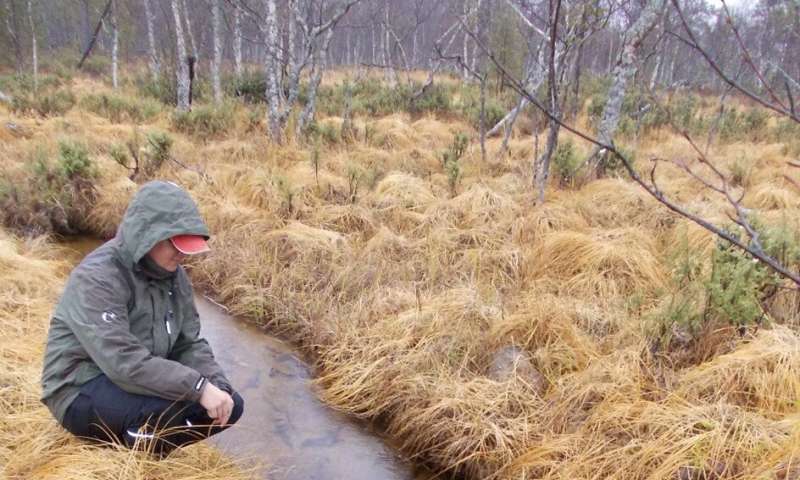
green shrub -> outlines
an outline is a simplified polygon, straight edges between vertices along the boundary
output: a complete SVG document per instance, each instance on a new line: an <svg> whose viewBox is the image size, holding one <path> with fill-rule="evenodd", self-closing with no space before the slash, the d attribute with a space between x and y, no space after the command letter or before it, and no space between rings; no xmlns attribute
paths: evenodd
<svg viewBox="0 0 800 480"><path fill-rule="evenodd" d="M448 179L448 183L452 197L455 196L457 188L461 178L461 173L460 160L465 152L469 142L468 135L459 132L455 134L453 140L448 149L442 152L442 158L443 168Z"/></svg>
<svg viewBox="0 0 800 480"><path fill-rule="evenodd" d="M95 199L93 181L98 173L84 146L73 142L64 141L59 143L59 151L55 162L49 161L47 153L41 149L37 149L28 163L29 172L23 182L7 177L0 178L0 218L5 226L23 235L37 235L53 233L68 235L88 231L87 216Z"/></svg>
<svg viewBox="0 0 800 480"><path fill-rule="evenodd" d="M306 125L304 133L310 140L316 143L323 141L328 144L331 145L339 143L342 139L342 135L340 130L336 125L329 123L321 123L313 121Z"/></svg>
<svg viewBox="0 0 800 480"><path fill-rule="evenodd" d="M461 99L461 105L460 109L463 116L477 129L480 127L481 106L480 101L480 95L478 89L474 86L463 86L460 93ZM505 116L509 109L498 98L487 96L485 104L485 125L486 129L490 129Z"/></svg>
<svg viewBox="0 0 800 480"><path fill-rule="evenodd" d="M177 131L203 139L209 139L218 137L224 134L233 126L234 115L234 110L232 106L228 104L224 104L218 107L211 105L196 106L190 112L175 112L172 116L172 125Z"/></svg>
<svg viewBox="0 0 800 480"><path fill-rule="evenodd" d="M679 129L694 134L700 133L704 128L703 120L698 114L699 104L699 100L697 96L690 94L678 96L669 107L669 115L671 115L673 124ZM667 121L667 117L666 112L660 112L659 118L662 114L664 119L660 121L658 126L665 125ZM661 110L657 106L655 110Z"/></svg>
<svg viewBox="0 0 800 480"><path fill-rule="evenodd" d="M654 101L648 96L636 90L631 90L624 97L617 131L621 135L636 135L668 126L672 123L675 128L695 134L701 131L703 127L703 120L698 116L699 98L690 94L678 97L669 104L663 105ZM594 125L599 125L607 98L607 91L593 93L587 109L587 114Z"/></svg>
<svg viewBox="0 0 800 480"><path fill-rule="evenodd" d="M89 157L88 151L84 145L78 143L66 141L61 141L59 145L58 169L61 174L68 179L83 178L92 178L96 176L96 171L93 163Z"/></svg>
<svg viewBox="0 0 800 480"><path fill-rule="evenodd" d="M26 73L18 75L0 75L0 90L12 96L32 94L34 91L34 86L33 75ZM65 84L65 78L59 75L39 74L38 85L39 91L55 90Z"/></svg>
<svg viewBox="0 0 800 480"><path fill-rule="evenodd" d="M163 70L160 75L158 81L153 81L149 74L143 74L134 78L134 83L140 95L149 97L159 101L164 105L175 106L177 103L177 90L176 75L174 71L170 70ZM192 87L192 103L195 104L204 102L210 98L211 88L209 81L203 77L203 79L195 78Z"/></svg>
<svg viewBox="0 0 800 480"><path fill-rule="evenodd" d="M605 175L625 177L628 173L622 160L617 155L607 152L603 160ZM636 159L635 151L624 148L620 146L616 146L619 151L635 169Z"/></svg>
<svg viewBox="0 0 800 480"><path fill-rule="evenodd" d="M109 154L114 161L130 171L129 178L137 182L145 181L153 178L163 163L170 159L173 141L171 137L165 133L156 131L147 134L145 148L141 147L141 138L137 130L133 135L124 145L116 144L112 145Z"/></svg>
<svg viewBox="0 0 800 480"><path fill-rule="evenodd" d="M240 77L232 76L224 83L226 86L226 94L240 98L246 102L254 104L266 102L266 81L262 72L249 72L244 72Z"/></svg>
<svg viewBox="0 0 800 480"><path fill-rule="evenodd" d="M649 336L654 347L664 349L685 348L700 339L702 335L725 325L736 327L740 332L750 325L762 323L767 317L768 299L775 294L782 281L780 276L748 254L724 240L719 239L713 252L709 269L703 269L704 260L699 253L690 249L687 235L673 248L672 292L667 296L668 301L649 315L650 329ZM800 247L796 239L796 232L791 232L785 226L766 228L754 220L750 220L756 229L765 252L791 270L796 270L800 259ZM729 232L738 239L738 232ZM676 336L681 337L679 342L675 342Z"/></svg>
<svg viewBox="0 0 800 480"><path fill-rule="evenodd" d="M134 123L141 123L149 120L156 116L161 110L160 105L152 100L145 98L138 100L134 100L114 94L98 94L100 95L89 94L81 99L80 103L82 107L92 112L107 118L115 123L129 122Z"/></svg>
<svg viewBox="0 0 800 480"><path fill-rule="evenodd" d="M452 93L450 89L440 84L433 84L426 89L416 100L410 101L408 111L413 114L424 113L436 113L443 114L448 113L452 110L451 99Z"/></svg>
<svg viewBox="0 0 800 480"><path fill-rule="evenodd" d="M162 164L170 158L173 141L171 137L167 134L162 132L152 132L147 134L146 163L143 170L146 177L150 177L160 168Z"/></svg>
<svg viewBox="0 0 800 480"><path fill-rule="evenodd" d="M95 77L102 77L110 74L111 70L111 60L109 57L95 54L86 59L81 68L81 71Z"/></svg>
<svg viewBox="0 0 800 480"><path fill-rule="evenodd" d="M559 142L553 156L552 163L553 168L561 186L573 186L576 177L577 171L581 164L581 160L577 154L572 140L568 138Z"/></svg>
<svg viewBox="0 0 800 480"><path fill-rule="evenodd" d="M165 105L169 105L173 106L177 104L177 87L174 72L163 71L158 80L154 82L149 75L145 75L139 76L134 79L134 83L140 95L154 99Z"/></svg>
<svg viewBox="0 0 800 480"><path fill-rule="evenodd" d="M60 89L49 92L41 92L37 94L17 95L13 97L12 104L12 109L18 113L34 113L44 117L53 116L62 116L73 107L76 101L75 97L71 91L67 89Z"/></svg>
<svg viewBox="0 0 800 480"><path fill-rule="evenodd" d="M735 107L730 108L726 108L719 117L718 122L718 132L719 138L725 141L735 140L741 135L743 128L743 118Z"/></svg>

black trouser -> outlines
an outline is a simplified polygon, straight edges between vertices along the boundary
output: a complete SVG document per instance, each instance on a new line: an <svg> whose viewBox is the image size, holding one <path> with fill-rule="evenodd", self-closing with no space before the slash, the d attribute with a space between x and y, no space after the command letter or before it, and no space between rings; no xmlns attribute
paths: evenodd
<svg viewBox="0 0 800 480"><path fill-rule="evenodd" d="M232 424L236 423L243 413L243 400L238 393L233 393L234 407L227 425L221 426L213 425L204 407L197 403L173 401L160 398L128 393L117 386L103 374L82 385L79 395L70 405L64 417L63 426L76 436L102 441L111 441L146 450L163 457L175 448L199 441L222 431Z"/></svg>

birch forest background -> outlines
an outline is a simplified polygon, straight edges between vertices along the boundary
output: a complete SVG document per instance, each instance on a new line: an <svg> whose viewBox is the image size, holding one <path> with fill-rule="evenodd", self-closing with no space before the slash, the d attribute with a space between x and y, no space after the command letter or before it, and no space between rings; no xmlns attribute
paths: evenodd
<svg viewBox="0 0 800 480"><path fill-rule="evenodd" d="M159 463L142 454L85 445L62 431L38 402L41 353L49 312L71 266L56 250L73 238L110 238L137 186L156 177L173 181L191 191L212 231L213 252L189 263L193 283L241 318L289 341L311 360L320 397L329 406L372 425L409 461L445 478L786 479L800 479L800 113L800 4L795 0L210 0L0 0L0 470L9 478L253 478L256 474L239 460L202 444ZM204 465L187 475L185 465Z"/></svg>

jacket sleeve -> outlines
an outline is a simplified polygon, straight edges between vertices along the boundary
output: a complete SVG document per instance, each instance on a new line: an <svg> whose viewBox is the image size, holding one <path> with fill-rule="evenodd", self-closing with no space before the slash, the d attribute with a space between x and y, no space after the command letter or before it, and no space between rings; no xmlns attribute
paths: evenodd
<svg viewBox="0 0 800 480"><path fill-rule="evenodd" d="M234 392L222 369L216 361L211 347L205 339L200 336L201 325L199 319L199 315L195 306L191 286L187 277L183 286L187 292L185 296L190 307L187 317L183 321L180 332L171 352L169 358L196 370L206 377L217 387L230 393Z"/></svg>
<svg viewBox="0 0 800 480"><path fill-rule="evenodd" d="M76 273L76 277L71 280L64 294L70 296L61 312L63 321L68 325L88 355L111 381L124 390L133 393L159 397L171 400L181 400L197 402L207 379L194 369L175 361L152 355L148 348L130 331L127 313L127 303L131 294L127 282L113 273L92 275L88 272Z"/></svg>

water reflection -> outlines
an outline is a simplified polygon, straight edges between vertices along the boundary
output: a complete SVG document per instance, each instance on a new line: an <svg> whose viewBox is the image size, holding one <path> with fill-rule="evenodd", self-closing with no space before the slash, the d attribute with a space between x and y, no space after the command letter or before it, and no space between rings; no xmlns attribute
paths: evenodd
<svg viewBox="0 0 800 480"><path fill-rule="evenodd" d="M266 335L257 328L235 320L206 299L197 297L196 301L201 318L203 335L212 345L217 359L246 402L245 414L237 425L213 439L220 448L238 457L242 456L265 461L268 477L275 479L366 479L414 479L410 466L398 459L379 437L370 434L346 417L332 410L319 401L312 388L311 375L306 365L285 344Z"/></svg>

